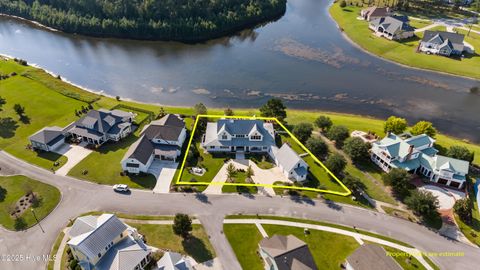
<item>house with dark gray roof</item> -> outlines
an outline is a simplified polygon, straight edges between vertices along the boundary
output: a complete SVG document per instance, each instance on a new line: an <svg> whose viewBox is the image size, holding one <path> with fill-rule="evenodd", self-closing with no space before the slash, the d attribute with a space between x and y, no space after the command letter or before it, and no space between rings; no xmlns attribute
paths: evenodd
<svg viewBox="0 0 480 270"><path fill-rule="evenodd" d="M265 264L265 269L280 270L316 270L318 269L315 263L312 255L306 243L292 235L285 236L283 235L275 235L271 237L262 239L259 244L259 252Z"/></svg>
<svg viewBox="0 0 480 270"><path fill-rule="evenodd" d="M178 157L181 155L181 149L186 138L186 130L184 121L177 115L169 114L156 121L153 121L142 130L140 137L135 143L131 145L121 161L122 169L130 173L138 173L142 172L147 173L153 161L158 160L176 162Z"/></svg>
<svg viewBox="0 0 480 270"><path fill-rule="evenodd" d="M461 55L465 49L464 42L464 35L456 33L441 31L432 31L426 30L422 39L419 45L419 50L428 54L436 54L446 56Z"/></svg>
<svg viewBox="0 0 480 270"><path fill-rule="evenodd" d="M300 182L306 181L308 172L308 166L306 162L285 142L279 150L275 147L273 150L273 157L274 155L276 165L279 167L287 178Z"/></svg>
<svg viewBox="0 0 480 270"><path fill-rule="evenodd" d="M376 18L370 21L369 26L370 29L375 32L376 35L386 38L390 40L400 40L412 37L414 36L414 28L410 26L407 22L393 16L382 17Z"/></svg>
<svg viewBox="0 0 480 270"><path fill-rule="evenodd" d="M207 124L206 131L201 144L204 149L209 152L235 152L239 151L244 152L261 152L271 154L271 147L275 145L275 132L272 123L266 122L261 120L245 119L221 119L216 122L208 122Z"/></svg>
<svg viewBox="0 0 480 270"><path fill-rule="evenodd" d="M65 133L63 129L55 126L56 127L46 127L37 132L31 136L29 138L31 144L34 149L39 150L47 151L47 152L56 150L64 144L65 140Z"/></svg>
<svg viewBox="0 0 480 270"><path fill-rule="evenodd" d="M86 216L77 218L68 233L69 240L67 244L70 248L75 259L78 260L79 264L83 270L113 270L134 269L141 270L145 268L150 260L151 248L145 245L142 236L138 233L136 229L127 225L118 219L115 215L109 214L103 214L99 216Z"/></svg>
<svg viewBox="0 0 480 270"><path fill-rule="evenodd" d="M110 111L108 110L101 109L88 111L86 115L82 117L72 125L68 127L67 133L75 138L89 143L90 144L100 145L110 140L113 141L118 141L132 132L132 122L135 115L132 113L119 110L114 110Z"/></svg>
<svg viewBox="0 0 480 270"><path fill-rule="evenodd" d="M355 250L347 259L345 265L345 269L350 270L400 270L404 269L390 256L388 256L385 250L382 246L373 244L364 244Z"/></svg>
<svg viewBox="0 0 480 270"><path fill-rule="evenodd" d="M469 162L444 156L438 154L438 150L434 148L434 139L425 134L414 136L408 133L397 135L389 132L386 137L379 141L372 144L371 152L371 160L383 170L388 173L392 168L399 168L414 173L421 174L433 182L460 189L464 187L469 169Z"/></svg>

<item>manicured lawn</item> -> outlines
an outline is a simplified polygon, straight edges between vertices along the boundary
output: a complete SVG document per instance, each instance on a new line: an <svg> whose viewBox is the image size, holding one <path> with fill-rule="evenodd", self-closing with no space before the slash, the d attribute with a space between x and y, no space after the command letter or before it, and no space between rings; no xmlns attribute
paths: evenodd
<svg viewBox="0 0 480 270"><path fill-rule="evenodd" d="M389 237L366 231L357 228L356 231L351 227L319 221L309 220L296 218L276 216L262 215L227 215L224 219L263 219L282 220L302 223L319 225L331 227L349 231L362 233L362 234L374 237L381 239L404 246L413 248L413 246L398 240Z"/></svg>
<svg viewBox="0 0 480 270"><path fill-rule="evenodd" d="M410 19L409 24L417 29L419 29L427 26L432 24L434 22L427 20L429 21L421 20Z"/></svg>
<svg viewBox="0 0 480 270"><path fill-rule="evenodd" d="M201 225L193 224L192 236L189 240L184 240L179 236L175 235L171 225L146 224L130 223L129 225L138 229L139 233L145 236L147 244L162 249L166 249L181 253L190 256L200 263L213 259L215 257L215 253L209 241L207 234Z"/></svg>
<svg viewBox="0 0 480 270"><path fill-rule="evenodd" d="M15 229L15 220L10 215L8 211L10 206L16 204L19 199L26 194L26 189L30 189L39 197L39 205L33 208L38 219L41 220L51 212L56 206L60 200L61 195L58 189L52 186L28 178L24 176L9 176L7 177L0 177L0 225L10 230ZM25 223L26 228L30 227L36 224L34 216L30 209L26 209L21 216Z"/></svg>
<svg viewBox="0 0 480 270"><path fill-rule="evenodd" d="M133 134L119 142L108 142L92 153L71 169L68 175L85 180L101 184L111 185L118 184L126 184L133 188L153 189L155 187L156 181L155 177L150 174L130 175L121 176L122 168L120 162L130 146L133 143L139 138ZM82 173L85 169L89 172L85 175Z"/></svg>
<svg viewBox="0 0 480 270"><path fill-rule="evenodd" d="M344 262L347 257L360 245L358 243L354 238L347 236L337 234L328 232L314 230L310 230L310 234L306 235L305 236L303 228L277 225L262 225L269 236L272 236L276 234L283 235L293 235L305 242L308 246L319 269L338 269L340 264Z"/></svg>
<svg viewBox="0 0 480 270"><path fill-rule="evenodd" d="M267 170L272 168L276 166L275 165L269 156L265 154L261 154L249 153L251 154L246 154L246 159L248 159L254 162L259 168Z"/></svg>
<svg viewBox="0 0 480 270"><path fill-rule="evenodd" d="M374 36L368 28L367 22L355 19L359 13L361 8L349 6L342 9L337 2L330 9L330 13L349 38L362 47L372 53L384 58L403 64L415 67L444 72L480 79L480 56L476 55L472 57L466 57L460 60L439 56L429 55L414 52L418 45L418 39L412 39L400 42L386 40L386 39Z"/></svg>
<svg viewBox="0 0 480 270"><path fill-rule="evenodd" d="M258 192L258 188L254 186L240 186L224 185L222 188L222 192L225 193L246 193L255 194ZM244 172L239 172L237 171L234 177L234 183L246 184L246 173Z"/></svg>
<svg viewBox="0 0 480 270"><path fill-rule="evenodd" d="M263 270L264 268L262 260L258 253L258 243L261 241L262 237L255 225L251 224L224 224L223 228L225 236L226 236L233 250L243 269L254 270Z"/></svg>
<svg viewBox="0 0 480 270"><path fill-rule="evenodd" d="M469 194L471 199L473 200L472 219L472 224L467 224L461 220L457 214L453 215L455 216L455 220L458 225L458 226L461 231L468 239L470 241L480 247L480 219L479 206L477 202L476 197L473 191L473 187L471 188L472 192Z"/></svg>
<svg viewBox="0 0 480 270"><path fill-rule="evenodd" d="M8 121L4 120L0 125L0 148L15 156L28 162L49 169L53 168L56 169L60 167L53 167L54 162L59 162L61 166L66 162L66 158L54 153L39 153L25 148L30 143L28 137L32 135L39 130L46 126L65 126L78 118L74 114L74 110L86 104L77 100L67 97L46 87L42 84L38 82L19 75L0 81L0 96L6 100L0 112L0 118L7 118ZM19 74L23 71L28 70L33 68L21 66L11 61L0 60L0 73L7 73L15 71ZM29 120L22 122L13 109L14 104L19 104L25 107L25 113Z"/></svg>

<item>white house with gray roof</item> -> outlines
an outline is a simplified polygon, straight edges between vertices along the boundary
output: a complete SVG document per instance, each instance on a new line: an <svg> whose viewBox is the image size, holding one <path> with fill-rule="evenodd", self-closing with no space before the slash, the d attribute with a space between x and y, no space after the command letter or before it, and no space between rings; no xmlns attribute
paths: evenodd
<svg viewBox="0 0 480 270"><path fill-rule="evenodd" d="M311 253L306 243L292 235L285 236L283 235L274 235L271 237L262 239L259 244L259 253L264 262L265 269L270 270L316 270L318 269Z"/></svg>
<svg viewBox="0 0 480 270"><path fill-rule="evenodd" d="M135 229L125 224L114 215L110 214L103 214L99 216L85 216L77 218L68 233L70 239L67 243L71 250L73 255L83 270L144 270L150 260L151 248L147 247L142 238Z"/></svg>
<svg viewBox="0 0 480 270"><path fill-rule="evenodd" d="M273 157L274 155L276 165L281 169L284 174L288 179L292 179L299 182L303 182L306 181L308 172L308 166L306 162L286 143L279 149L273 147Z"/></svg>
<svg viewBox="0 0 480 270"><path fill-rule="evenodd" d="M152 121L149 125L145 127L141 134L141 137L133 144L129 148L121 162L123 171L126 171L130 173L138 173L142 172L146 173L155 159L166 161L176 162L178 157L181 155L181 150L187 135L184 121L178 115L169 114L156 121Z"/></svg>
<svg viewBox="0 0 480 270"><path fill-rule="evenodd" d="M419 50L428 54L436 54L446 56L457 55L461 55L465 49L464 42L464 35L450 32L440 31L432 31L426 30L422 39L419 45Z"/></svg>
<svg viewBox="0 0 480 270"><path fill-rule="evenodd" d="M65 140L65 133L63 129L59 127L53 126L55 127L46 127L37 132L31 136L29 138L31 144L34 149L39 150L47 151L47 152L56 150L57 149L64 144Z"/></svg>
<svg viewBox="0 0 480 270"><path fill-rule="evenodd" d="M376 35L386 38L390 40L400 40L412 37L414 36L414 28L409 25L408 22L403 21L397 17L391 16L387 16L385 17L381 17L373 19L369 24L369 28L374 31Z"/></svg>
<svg viewBox="0 0 480 270"><path fill-rule="evenodd" d="M272 154L271 146L275 146L275 131L272 123L266 122L259 120L229 119L220 119L218 122L207 122L206 131L201 144L204 149L209 152L235 152L239 151L244 152L262 152Z"/></svg>
<svg viewBox="0 0 480 270"><path fill-rule="evenodd" d="M379 141L372 144L371 153L371 160L387 173L393 168L399 168L404 169L412 173L420 174L428 178L430 181L460 189L464 187L469 168L469 162L440 155L437 154L438 150L434 148L434 139L425 134L414 136L407 133L400 135L396 135L390 132L386 137Z"/></svg>
<svg viewBox="0 0 480 270"><path fill-rule="evenodd" d="M185 256L181 254L174 252L165 252L161 259L157 262L157 264L158 270L192 270L194 269L189 259Z"/></svg>
<svg viewBox="0 0 480 270"><path fill-rule="evenodd" d="M111 111L103 109L91 110L87 112L88 113L70 126L66 128L67 133L77 139L87 142L91 144L100 145L110 140L113 141L118 141L132 132L132 122L135 115L132 113L119 110L113 110Z"/></svg>

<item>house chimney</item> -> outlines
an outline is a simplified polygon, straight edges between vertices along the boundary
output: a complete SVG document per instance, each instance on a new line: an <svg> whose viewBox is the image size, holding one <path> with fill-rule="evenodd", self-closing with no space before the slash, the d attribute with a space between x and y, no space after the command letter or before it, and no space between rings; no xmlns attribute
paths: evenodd
<svg viewBox="0 0 480 270"><path fill-rule="evenodd" d="M408 154L406 159L409 160L411 156L411 154L412 154L414 149L414 145L409 145Z"/></svg>

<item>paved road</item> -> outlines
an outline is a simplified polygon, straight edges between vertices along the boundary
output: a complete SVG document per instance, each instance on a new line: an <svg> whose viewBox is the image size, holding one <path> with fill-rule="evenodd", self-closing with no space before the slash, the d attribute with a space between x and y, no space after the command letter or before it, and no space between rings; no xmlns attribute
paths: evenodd
<svg viewBox="0 0 480 270"><path fill-rule="evenodd" d="M151 192L134 190L130 195L123 195L112 192L111 187L84 182L70 177L55 175L48 171L36 167L14 158L0 151L0 167L58 187L62 193L61 204L47 217L41 221L45 234L36 226L24 232L11 232L0 228L0 254L16 254L41 256L43 254L48 254L58 234L70 220L82 213L95 210L110 211L119 211L132 214L159 215L171 215L180 212L198 216L210 237L211 242L222 264L226 269L233 270L241 268L232 250L223 234L222 225L223 217L227 214L237 213L260 214L270 214L319 220L351 226L393 237L413 245L423 251L430 252L465 252L463 257L442 256L431 258L443 269L476 269L480 263L480 249L461 243L449 240L419 225L380 213L354 207L336 204L328 204L318 201L296 201L289 198L258 196L225 195L185 194L155 194ZM0 256L0 269L43 269L46 262L33 262L32 258L23 262L2 262Z"/></svg>

